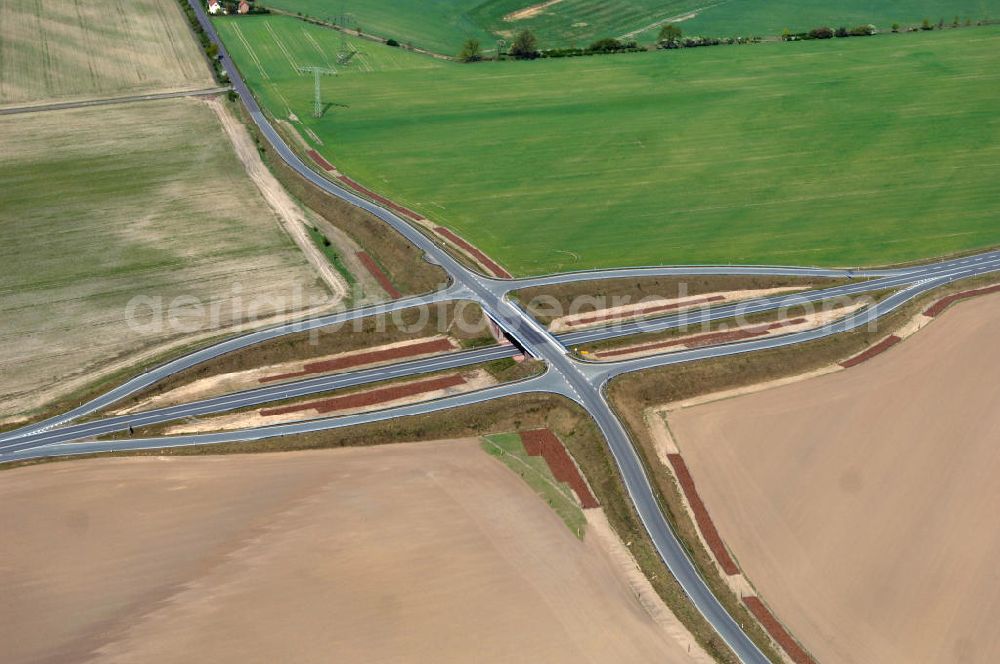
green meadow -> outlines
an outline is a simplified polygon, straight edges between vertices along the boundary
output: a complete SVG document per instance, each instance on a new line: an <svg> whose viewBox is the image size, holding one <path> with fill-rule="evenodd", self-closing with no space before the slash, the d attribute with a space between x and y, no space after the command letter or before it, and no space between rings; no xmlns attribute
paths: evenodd
<svg viewBox="0 0 1000 664"><path fill-rule="evenodd" d="M343 172L464 235L517 273L646 264L737 263L864 265L892 263L1000 244L1000 29L992 27L815 42L761 44L546 61L459 65L361 41L362 61L323 81L328 108L322 119L311 118L312 78L295 72L295 66L324 63L338 47L339 33L287 17L218 20L219 28L252 87L277 118L295 114L301 134Z"/></svg>
<svg viewBox="0 0 1000 664"><path fill-rule="evenodd" d="M785 28L801 32L820 25L847 26L872 23L887 31L893 23L916 24L925 18L950 24L956 16L975 21L989 17L1000 18L1000 0L841 0L835 3L818 0L626 0L561 0L545 3L528 0L367 0L363 3L346 3L329 0L270 0L269 6L326 20L338 21L343 8L353 16L347 24L365 31L446 54L456 54L465 38L480 39L484 48L493 48L498 37L510 38L519 29L531 29L539 38L541 47L585 46L601 37L633 37L645 42L653 41L661 24L674 21L688 33L706 36L777 35ZM541 4L547 5L534 12L523 11Z"/></svg>

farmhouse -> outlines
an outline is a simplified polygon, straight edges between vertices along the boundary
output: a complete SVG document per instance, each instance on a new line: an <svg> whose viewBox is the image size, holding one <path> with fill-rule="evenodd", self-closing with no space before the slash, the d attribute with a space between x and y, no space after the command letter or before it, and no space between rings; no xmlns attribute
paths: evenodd
<svg viewBox="0 0 1000 664"><path fill-rule="evenodd" d="M222 8L220 0L210 0L208 4L208 12L211 14L218 14Z"/></svg>
<svg viewBox="0 0 1000 664"><path fill-rule="evenodd" d="M250 6L247 0L240 0L238 7L238 14L244 15L249 13L250 9Z"/></svg>

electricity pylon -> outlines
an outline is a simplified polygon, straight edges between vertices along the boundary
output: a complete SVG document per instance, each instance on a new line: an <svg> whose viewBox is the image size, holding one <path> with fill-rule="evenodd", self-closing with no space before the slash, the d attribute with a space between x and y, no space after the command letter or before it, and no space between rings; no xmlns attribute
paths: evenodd
<svg viewBox="0 0 1000 664"><path fill-rule="evenodd" d="M354 16L342 10L337 22L340 26L340 49L337 56L337 64L346 66L357 52L357 49L349 42L347 34L347 27L350 22L354 20Z"/></svg>
<svg viewBox="0 0 1000 664"><path fill-rule="evenodd" d="M313 116L319 119L322 115L322 107L320 75L337 75L336 69L311 66L306 67L298 67L298 71L303 72L312 72L314 76L314 111Z"/></svg>

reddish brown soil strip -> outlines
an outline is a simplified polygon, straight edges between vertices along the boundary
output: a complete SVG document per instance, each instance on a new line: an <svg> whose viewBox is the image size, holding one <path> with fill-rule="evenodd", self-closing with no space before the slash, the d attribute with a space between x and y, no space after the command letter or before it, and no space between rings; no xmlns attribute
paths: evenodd
<svg viewBox="0 0 1000 664"><path fill-rule="evenodd" d="M400 347L355 354L348 356L304 364L302 371L264 377L259 379L260 384L274 381L300 377L311 374L323 373L386 361L393 360L436 352L446 352L454 349L449 339L435 339L428 341Z"/></svg>
<svg viewBox="0 0 1000 664"><path fill-rule="evenodd" d="M687 466L680 454L674 453L667 455L678 480L695 516L698 527L708 544L714 556L726 574L731 575L739 574L739 570L723 543L721 538L696 488L692 477Z"/></svg>
<svg viewBox="0 0 1000 664"><path fill-rule="evenodd" d="M816 664L812 658L791 636L778 621L758 597L754 596L748 596L743 599L745 604L772 637L796 664Z"/></svg>
<svg viewBox="0 0 1000 664"><path fill-rule="evenodd" d="M261 410L260 415L271 416L310 410L315 410L321 414L373 405L466 384L465 378L457 374L407 384L383 388L360 393L271 409Z"/></svg>
<svg viewBox="0 0 1000 664"><path fill-rule="evenodd" d="M701 304L719 301L726 299L720 295L715 296L710 296L684 302L654 305L623 312L613 312L599 313L593 316L574 320L565 324L572 326L587 324L612 319L640 316L672 310L694 306Z"/></svg>
<svg viewBox="0 0 1000 664"><path fill-rule="evenodd" d="M558 438L549 429L540 429L519 433L527 454L534 456L542 456L545 460L557 481L566 483L575 491L584 509L597 508L599 504L591 492L575 464Z"/></svg>
<svg viewBox="0 0 1000 664"><path fill-rule="evenodd" d="M326 171L331 172L335 170L334 166L327 161L324 157L314 150L311 149L306 152L310 157Z"/></svg>
<svg viewBox="0 0 1000 664"><path fill-rule="evenodd" d="M1000 284L979 289L966 291L950 295L943 298L932 305L924 312L926 316L935 317L944 311L950 305L959 300L1000 291Z"/></svg>
<svg viewBox="0 0 1000 664"><path fill-rule="evenodd" d="M396 203L385 197L380 195L348 177L343 175L338 175L338 179L352 188L384 206L389 208L414 220L424 220L423 216L403 206Z"/></svg>
<svg viewBox="0 0 1000 664"><path fill-rule="evenodd" d="M377 280L379 284L391 298L397 299L402 296L401 292L394 286L385 273L371 257L365 251L360 251L355 254L372 276Z"/></svg>
<svg viewBox="0 0 1000 664"><path fill-rule="evenodd" d="M470 254L485 267L495 276L502 278L511 278L512 275L480 250L447 228L436 226L435 231Z"/></svg>
<svg viewBox="0 0 1000 664"><path fill-rule="evenodd" d="M890 335L878 343L859 354L840 363L843 368L849 368L859 364L887 350L901 341L901 338L895 335Z"/></svg>
<svg viewBox="0 0 1000 664"><path fill-rule="evenodd" d="M708 333L700 335L640 346L617 349L600 352L600 357L609 357L653 350L675 346L682 346L694 347L738 341L766 335L771 331L782 327L804 323L807 319L801 318L795 318L776 322L765 325L739 330Z"/></svg>

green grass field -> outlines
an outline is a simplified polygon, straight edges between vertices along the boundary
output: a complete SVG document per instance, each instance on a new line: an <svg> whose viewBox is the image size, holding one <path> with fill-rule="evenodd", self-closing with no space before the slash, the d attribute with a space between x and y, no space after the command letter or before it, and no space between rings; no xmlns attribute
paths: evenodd
<svg viewBox="0 0 1000 664"><path fill-rule="evenodd" d="M326 80L327 101L335 103L319 121L310 116L312 80L296 73L284 53L287 48L298 62L322 63L308 52L312 39L328 50L337 47L337 32L273 16L239 21L245 40L233 39L231 20L218 25L251 84L274 114L285 118L290 108L323 143L316 147L345 173L456 230L520 274L577 268L670 263L885 264L1000 243L1000 69L997 65L1000 28L985 28L804 43L779 43L522 63L451 64L373 44L363 45L373 63L390 56L396 59L375 72L358 71Z"/></svg>
<svg viewBox="0 0 1000 664"><path fill-rule="evenodd" d="M328 0L271 0L269 6L326 20L336 20L343 5L353 16L350 26L361 26L362 30L446 54L456 54L465 38L473 37L482 40L484 48L493 48L497 37L509 38L522 27L535 31L543 48L586 45L599 38L630 36L648 42L654 39L659 26L666 22L677 22L689 33L709 36L778 35L785 28L803 31L819 25L845 26L873 23L887 31L894 21L902 24L919 23L925 16L936 22L942 18L950 23L956 15L964 19L1000 18L1000 0L842 0L836 4L819 0L641 0L558 0L534 15L516 19L516 12L541 3L534 0L374 0L346 5Z"/></svg>

